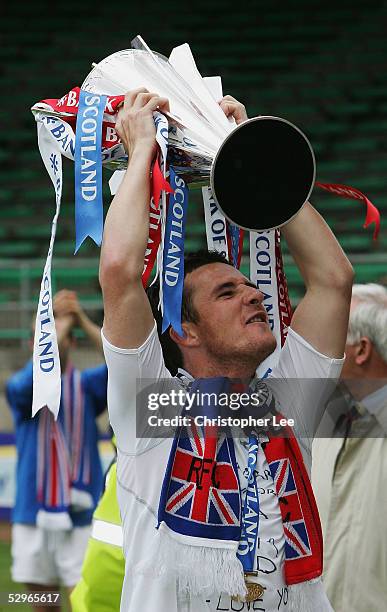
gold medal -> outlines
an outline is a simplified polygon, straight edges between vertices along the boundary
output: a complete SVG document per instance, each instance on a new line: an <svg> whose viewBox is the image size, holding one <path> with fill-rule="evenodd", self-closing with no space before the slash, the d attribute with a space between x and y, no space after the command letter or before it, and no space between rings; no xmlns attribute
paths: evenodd
<svg viewBox="0 0 387 612"><path fill-rule="evenodd" d="M248 581L249 575L256 575L258 572L252 572L248 574L245 572L245 583L247 590L247 595L243 597L238 596L232 597L232 601L243 602L252 602L256 600L261 598L264 592L265 588L261 585L257 583Z"/></svg>
<svg viewBox="0 0 387 612"><path fill-rule="evenodd" d="M245 598L246 603L247 602L251 602L261 598L265 590L263 586L257 583L249 582L246 581L246 585L248 593L247 594Z"/></svg>

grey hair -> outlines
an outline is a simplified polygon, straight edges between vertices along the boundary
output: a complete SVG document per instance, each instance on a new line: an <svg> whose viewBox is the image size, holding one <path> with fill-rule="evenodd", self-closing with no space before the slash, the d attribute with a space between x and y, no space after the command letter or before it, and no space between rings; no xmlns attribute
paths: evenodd
<svg viewBox="0 0 387 612"><path fill-rule="evenodd" d="M352 345L358 343L363 336L368 337L383 360L387 363L387 288L374 283L367 284L354 284L351 297L355 299L355 305L351 310L347 339L347 344Z"/></svg>

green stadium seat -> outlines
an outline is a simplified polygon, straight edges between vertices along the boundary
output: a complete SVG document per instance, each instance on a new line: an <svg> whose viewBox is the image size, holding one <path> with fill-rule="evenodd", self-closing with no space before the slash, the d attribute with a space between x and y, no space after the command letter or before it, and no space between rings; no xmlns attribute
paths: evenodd
<svg viewBox="0 0 387 612"><path fill-rule="evenodd" d="M365 263L357 263L353 265L355 272L355 283L362 283L377 282L386 284L387 280L387 268L385 263L373 263L369 264Z"/></svg>
<svg viewBox="0 0 387 612"><path fill-rule="evenodd" d="M32 180L39 178L37 171L32 168L22 166L24 165L19 165L18 167L11 170L7 170L7 181L11 182L13 181L18 182L22 182Z"/></svg>
<svg viewBox="0 0 387 612"><path fill-rule="evenodd" d="M69 267L60 269L53 267L53 276L58 284L63 283L69 286L79 285L83 285L85 281L92 279L98 280L98 266L90 268L77 268L69 265Z"/></svg>
<svg viewBox="0 0 387 612"><path fill-rule="evenodd" d="M367 133L371 134L372 132L377 134L381 132L384 133L387 129L387 120L363 120L357 125L355 130L356 134ZM384 95L387 96L387 87Z"/></svg>
<svg viewBox="0 0 387 612"><path fill-rule="evenodd" d="M357 168L357 163L353 160L342 159L338 159L334 161L318 161L317 164L318 176L319 180L323 180L320 178L324 175L325 176L330 176L330 175L334 178L336 173L342 174L347 173L349 176L351 173L355 173L355 169ZM331 180L331 182L339 182L335 180Z"/></svg>
<svg viewBox="0 0 387 612"><path fill-rule="evenodd" d="M18 226L14 228L13 232L15 236L19 238L30 239L47 239L47 242L50 238L51 232L51 224L47 223L38 224L34 225L30 223L26 224L18 224ZM48 241L47 246L48 248Z"/></svg>
<svg viewBox="0 0 387 612"><path fill-rule="evenodd" d="M192 252L197 250L206 246L206 241L204 233L202 238L198 238L190 237L187 234L185 241L185 251L188 252Z"/></svg>
<svg viewBox="0 0 387 612"><path fill-rule="evenodd" d="M27 201L32 202L39 204L43 201L45 202L50 201L54 201L54 191L52 186L45 187L40 187L27 189L23 195L23 199Z"/></svg>
<svg viewBox="0 0 387 612"><path fill-rule="evenodd" d="M338 104L334 106L333 112L335 116L339 115L343 115L347 117L354 115L370 113L371 109L369 103L353 102L349 103L347 102L343 102Z"/></svg>
<svg viewBox="0 0 387 612"><path fill-rule="evenodd" d="M10 298L9 293L1 291L0 294L0 304L4 304L8 302Z"/></svg>
<svg viewBox="0 0 387 612"><path fill-rule="evenodd" d="M10 242L0 243L0 257L30 257L38 255L37 250L36 243L33 241L18 241L16 242Z"/></svg>
<svg viewBox="0 0 387 612"><path fill-rule="evenodd" d="M375 152L375 143L374 139L366 137L362 138L353 138L347 141L334 143L332 146L333 150L336 152L347 155L348 153L352 153L356 155L361 152Z"/></svg>
<svg viewBox="0 0 387 612"><path fill-rule="evenodd" d="M0 340L28 340L30 337L30 332L28 329L16 328L0 328Z"/></svg>
<svg viewBox="0 0 387 612"><path fill-rule="evenodd" d="M11 152L8 150L4 148L0 148L0 163L4 164L3 163L11 158Z"/></svg>
<svg viewBox="0 0 387 612"><path fill-rule="evenodd" d="M372 234L364 232L363 234L359 234L355 233L351 235L346 236L340 235L339 240L341 245L346 252L361 252L368 253L371 251L375 250L375 244L372 238Z"/></svg>
<svg viewBox="0 0 387 612"><path fill-rule="evenodd" d="M0 189L0 259L5 263L38 257L40 262L32 265L31 271L0 270L0 303L9 296L17 300L21 274L28 274L33 291L38 292L55 207L54 192L37 147L35 120L29 110L33 103L48 97L59 97L75 85L80 85L93 60L97 61L120 48L130 47L130 36L140 31L151 47L167 54L175 44L189 41L199 68L204 74L222 74L224 91L245 101L250 115L267 114L282 116L300 126L310 139L316 154L318 180L348 184L363 190L379 208L387 214L386 162L384 153L387 122L387 86L385 80L387 40L383 26L387 16L385 3L367 0L319 3L318 9L305 2L275 5L258 0L241 10L223 0L198 0L194 7L171 0L163 27L149 35L149 24L155 13L156 0L141 4L141 11L130 5L121 5L122 16L109 31L105 26L112 7L103 5L94 13L88 40L69 45L68 30L74 26L74 13L79 20L88 17L92 3L87 0L81 5L71 0L60 7L60 20L54 11L37 11L35 4L10 5L2 18L3 32L1 50L3 87L14 93L12 114L4 104L0 116L6 125L0 155L2 182ZM74 248L74 170L72 162L64 161L64 187L53 266L53 282L56 287L75 285L86 302L94 303L94 290L99 296L97 283L99 250L90 240L85 243L76 257L72 256ZM383 228L378 243L372 242L372 228L362 229L366 209L362 204L329 195L316 188L312 200L337 234L347 253L383 255L387 246L387 235ZM190 194L186 249L193 250L206 244L200 192ZM386 279L387 264L356 264L356 281ZM304 289L296 267L291 263L286 266L291 297L297 302ZM111 199L107 183L112 173L105 170L103 179L105 212ZM93 263L80 270L77 262L93 257ZM19 330L10 331L9 339L18 337ZM248 255L248 240L243 252Z"/></svg>
<svg viewBox="0 0 387 612"><path fill-rule="evenodd" d="M10 216L14 216L14 212L15 208L13 205L13 193L12 189L4 188L0 188L0 218L6 218ZM27 211L27 207L24 205L23 210ZM20 207L17 208L20 210ZM15 216L18 214L17 212Z"/></svg>
<svg viewBox="0 0 387 612"><path fill-rule="evenodd" d="M33 131L22 129L18 129L8 133L3 133L3 140L10 143L12 140L12 146L16 145L21 146L21 143L24 143L25 146L32 143L32 142L36 143L36 133Z"/></svg>
<svg viewBox="0 0 387 612"><path fill-rule="evenodd" d="M342 138L348 131L348 125L344 123L326 122L315 122L308 127L311 137L315 137L327 139L338 138Z"/></svg>

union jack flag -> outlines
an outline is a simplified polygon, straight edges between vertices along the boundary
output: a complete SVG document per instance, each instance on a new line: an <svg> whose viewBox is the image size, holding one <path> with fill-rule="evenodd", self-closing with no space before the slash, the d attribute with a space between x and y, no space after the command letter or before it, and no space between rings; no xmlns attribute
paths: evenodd
<svg viewBox="0 0 387 612"><path fill-rule="evenodd" d="M287 560L307 557L312 555L311 549L304 516L302 510L301 505L289 459L285 458L280 460L271 462L269 466L276 488L282 515L285 540L285 556Z"/></svg>
<svg viewBox="0 0 387 612"><path fill-rule="evenodd" d="M180 435L175 441L175 448L172 452L173 460L170 469L170 475L166 492L164 509L160 518L172 529L187 535L227 540L239 540L241 517L241 502L233 442L224 435L217 436L214 432L214 428L197 428L193 422L190 428L183 429Z"/></svg>

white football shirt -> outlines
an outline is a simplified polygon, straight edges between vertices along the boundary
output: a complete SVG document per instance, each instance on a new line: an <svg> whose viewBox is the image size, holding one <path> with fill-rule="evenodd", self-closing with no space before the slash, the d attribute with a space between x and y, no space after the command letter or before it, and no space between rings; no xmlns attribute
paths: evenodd
<svg viewBox="0 0 387 612"><path fill-rule="evenodd" d="M135 566L151 557L155 544L159 498L172 443L172 439L136 439L136 409L137 379L153 379L171 381L172 377L165 365L155 325L147 340L138 349L121 349L110 344L102 333L106 361L109 373L108 384L108 407L110 420L117 440L117 492L123 526L126 567L121 603L121 612L205 612L255 610L266 612L285 612L290 609L289 594L284 579L284 539L281 515L274 484L266 458L261 446L258 453L257 480L260 497L260 521L255 568L258 572L258 581L266 588L263 597L249 605L232 601L229 595L218 593L210 597L193 597L188 601L179 599L176 580L139 574L134 571ZM316 397L316 385L308 385L301 379L338 379L344 359L331 359L318 352L290 328L288 338L281 352L278 365L270 375L286 383L279 388L281 410L284 416L295 418L295 430L307 469L310 473L312 436L320 421L324 408L324 385L321 385L321 397ZM247 440L236 439L235 449L242 492L246 486ZM318 612L329 612L331 608L327 600ZM181 388L181 382L176 378L176 389ZM322 585L318 584L309 587L319 589Z"/></svg>

